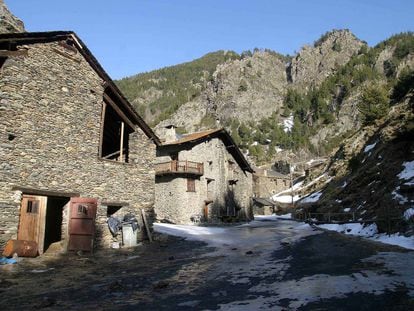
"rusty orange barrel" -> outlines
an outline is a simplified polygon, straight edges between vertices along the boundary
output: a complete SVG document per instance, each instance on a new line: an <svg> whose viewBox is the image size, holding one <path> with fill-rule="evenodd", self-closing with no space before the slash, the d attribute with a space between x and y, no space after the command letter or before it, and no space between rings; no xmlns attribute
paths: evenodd
<svg viewBox="0 0 414 311"><path fill-rule="evenodd" d="M15 252L19 257L36 257L38 254L38 246L36 242L35 241L17 240L9 240L6 245L3 252L3 256L8 257L12 257Z"/></svg>

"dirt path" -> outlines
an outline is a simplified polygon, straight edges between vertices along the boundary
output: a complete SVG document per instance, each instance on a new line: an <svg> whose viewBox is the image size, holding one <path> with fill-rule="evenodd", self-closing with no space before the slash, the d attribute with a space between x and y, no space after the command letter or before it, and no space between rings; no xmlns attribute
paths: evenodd
<svg viewBox="0 0 414 311"><path fill-rule="evenodd" d="M0 310L48 309L53 310L215 310L369 310L406 310L414 308L414 252L329 232L315 231L311 228L289 221L256 222L246 226L224 228L221 233L210 234L207 240L214 248L202 242L188 241L178 237L162 236L154 243L127 250L112 250L102 251L90 256L69 255L56 258L40 258L23 261L16 265L0 267Z"/></svg>

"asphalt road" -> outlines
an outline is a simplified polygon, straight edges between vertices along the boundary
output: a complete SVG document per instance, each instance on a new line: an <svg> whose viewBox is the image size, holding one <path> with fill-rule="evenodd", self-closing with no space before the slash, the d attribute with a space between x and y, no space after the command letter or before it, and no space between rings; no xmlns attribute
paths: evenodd
<svg viewBox="0 0 414 311"><path fill-rule="evenodd" d="M288 310L414 310L414 252L332 232L319 231L302 224L283 220L273 221L256 221L240 227L226 227L221 230L198 237L199 241L189 241L179 237L159 235L154 243L128 249L100 251L91 256L68 255L57 257L44 257L24 260L13 266L0 266L0 310L27 310L34 309L57 310Z"/></svg>

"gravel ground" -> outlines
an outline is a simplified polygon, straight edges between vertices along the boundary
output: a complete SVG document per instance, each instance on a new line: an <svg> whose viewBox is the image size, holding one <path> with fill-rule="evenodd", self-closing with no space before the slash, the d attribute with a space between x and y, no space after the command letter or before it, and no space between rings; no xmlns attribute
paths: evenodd
<svg viewBox="0 0 414 311"><path fill-rule="evenodd" d="M33 259L24 259L16 265L0 266L0 310L26 310L35 309L60 310L275 310L414 310L414 252L336 233L319 231L291 221L273 221L256 221L240 227L226 227L221 234L212 235L205 241L190 241L180 237L157 235L154 244L145 243L133 249L103 250L89 256L72 254L61 256L44 256Z"/></svg>

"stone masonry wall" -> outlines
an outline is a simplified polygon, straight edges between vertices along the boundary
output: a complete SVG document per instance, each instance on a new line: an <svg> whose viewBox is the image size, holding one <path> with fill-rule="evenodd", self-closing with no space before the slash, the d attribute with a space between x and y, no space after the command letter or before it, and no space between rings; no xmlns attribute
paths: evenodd
<svg viewBox="0 0 414 311"><path fill-rule="evenodd" d="M151 209L154 201L154 174L155 146L139 128L130 136L130 163L122 163L98 159L100 139L100 119L102 110L103 82L80 54L68 58L54 51L54 49L64 49L55 43L29 45L28 57L11 57L7 59L0 72L0 249L9 238L16 238L19 216L21 192L12 190L13 186L68 193L80 193L81 197L89 197L98 198L98 216L97 241L104 241L109 232L106 225L106 208L99 202L125 202L129 204L123 211L138 214L141 208Z"/></svg>
<svg viewBox="0 0 414 311"><path fill-rule="evenodd" d="M254 185L254 193L256 197L264 198L268 198L275 194L285 190L290 187L290 180L288 179L274 177L259 175L253 175Z"/></svg>
<svg viewBox="0 0 414 311"><path fill-rule="evenodd" d="M173 153L178 152L178 159L204 163L204 175L196 180L196 193L187 192L187 184L185 178L168 176L156 178L155 193L156 191L155 208L157 220L167 220L176 223L191 223L191 215L203 215L203 208L208 197L207 188L207 179L215 180L210 184L213 202L208 216L213 219L223 215L226 208L226 196L230 190L228 183L229 179L238 179L237 184L232 187L234 194L234 198L237 204L241 209L236 216L241 220L251 216L250 199L252 195L252 174L241 171L236 162L234 172L230 169L229 160L235 162L234 158L227 151L222 141L218 137L195 145L189 150L179 150L178 146L162 147L157 151L157 161L162 162L170 160L168 155Z"/></svg>

